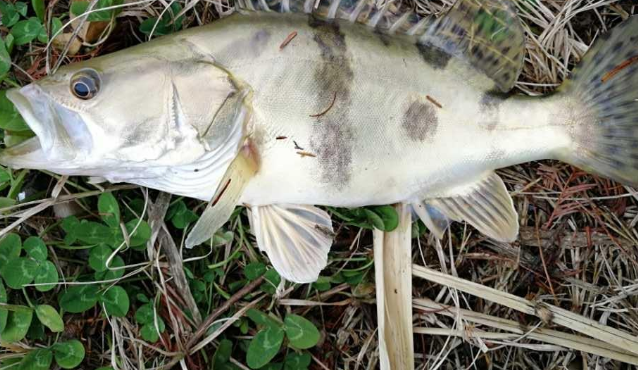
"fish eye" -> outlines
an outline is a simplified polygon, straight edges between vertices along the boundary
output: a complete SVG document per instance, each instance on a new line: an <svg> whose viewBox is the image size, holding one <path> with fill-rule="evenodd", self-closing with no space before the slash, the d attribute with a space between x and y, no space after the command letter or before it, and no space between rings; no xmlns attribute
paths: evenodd
<svg viewBox="0 0 638 370"><path fill-rule="evenodd" d="M100 81L99 76L96 71L92 70L82 70L74 75L71 79L71 83L70 88L73 95L78 98L84 100L88 100L94 97L99 91L100 85Z"/></svg>

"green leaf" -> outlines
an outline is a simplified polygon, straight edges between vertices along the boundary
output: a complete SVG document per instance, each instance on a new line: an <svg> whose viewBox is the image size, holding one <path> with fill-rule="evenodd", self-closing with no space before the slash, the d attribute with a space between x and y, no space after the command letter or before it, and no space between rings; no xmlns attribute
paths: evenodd
<svg viewBox="0 0 638 370"><path fill-rule="evenodd" d="M8 169L0 167L0 183L6 183L10 181L12 177L10 171ZM1 38L0 40L0 44L2 42Z"/></svg>
<svg viewBox="0 0 638 370"><path fill-rule="evenodd" d="M18 13L24 17L26 17L27 13L27 5L25 2L21 2L19 1L14 4L16 9Z"/></svg>
<svg viewBox="0 0 638 370"><path fill-rule="evenodd" d="M125 317L128 312L130 304L129 296L125 289L119 286L113 286L103 293L101 300L104 304L105 309L107 314L117 317Z"/></svg>
<svg viewBox="0 0 638 370"><path fill-rule="evenodd" d="M53 332L62 332L64 329L64 324L62 319L60 315L55 308L49 305L37 305L35 308L36 315L42 324L49 328Z"/></svg>
<svg viewBox="0 0 638 370"><path fill-rule="evenodd" d="M45 7L44 0L32 0L32 6L39 20L43 23L45 19Z"/></svg>
<svg viewBox="0 0 638 370"><path fill-rule="evenodd" d="M368 209L364 209L364 211L368 220L369 223L377 229L381 230L385 230L385 226L382 218L374 212Z"/></svg>
<svg viewBox="0 0 638 370"><path fill-rule="evenodd" d="M0 39L0 79L2 79L5 74L11 69L11 59L7 46L6 47L5 42L1 37Z"/></svg>
<svg viewBox="0 0 638 370"><path fill-rule="evenodd" d="M20 18L20 15L14 5L8 2L2 1L0 4L0 12L2 15L2 24L9 28L16 24Z"/></svg>
<svg viewBox="0 0 638 370"><path fill-rule="evenodd" d="M276 328L279 328L283 325L277 321L266 314L258 310L251 308L245 313L249 318L258 325Z"/></svg>
<svg viewBox="0 0 638 370"><path fill-rule="evenodd" d="M76 285L72 286L60 295L59 300L59 304L62 309L71 313L80 313L88 310L95 306L98 300L98 286L93 284L87 285Z"/></svg>
<svg viewBox="0 0 638 370"><path fill-rule="evenodd" d="M37 18L31 16L31 18L17 22L13 27L10 32L15 37L15 41L14 41L16 45L22 45L27 44L33 41L40 33L43 28L43 26Z"/></svg>
<svg viewBox="0 0 638 370"><path fill-rule="evenodd" d="M89 254L89 266L95 270L95 271L100 272L107 270L106 262L110 256L113 252L111 248L103 244L101 244L93 248L92 248Z"/></svg>
<svg viewBox="0 0 638 370"><path fill-rule="evenodd" d="M104 271L100 272L95 272L94 276L96 280L103 281L111 281L119 279L124 275L125 271L124 267L125 265L124 260L118 255L113 258L110 265L110 268Z"/></svg>
<svg viewBox="0 0 638 370"><path fill-rule="evenodd" d="M98 244L103 243L110 244L113 242L114 236L113 232L110 228L103 224L94 222L87 222L89 221L76 224L72 232L75 237L81 241L91 244Z"/></svg>
<svg viewBox="0 0 638 370"><path fill-rule="evenodd" d="M150 343L156 343L159 339L159 334L165 332L165 325L163 320L159 317L157 317L157 328L154 322L148 323L143 326L140 332L141 335L144 340ZM158 331L159 328L159 333Z"/></svg>
<svg viewBox="0 0 638 370"><path fill-rule="evenodd" d="M34 280L34 284L47 284L45 285L36 285L35 287L38 291L43 292L49 291L54 288L57 284L59 280L59 276L56 267L52 262L47 260L39 264L36 273Z"/></svg>
<svg viewBox="0 0 638 370"><path fill-rule="evenodd" d="M246 359L248 366L254 369L260 368L269 363L277 354L282 344L284 337L284 331L280 328L267 327L266 329L260 331L251 341L247 350Z"/></svg>
<svg viewBox="0 0 638 370"><path fill-rule="evenodd" d="M84 358L85 354L85 349L81 342L77 340L72 340L65 342L59 342L52 346L56 362L59 366L65 369L70 369L74 368L80 364Z"/></svg>
<svg viewBox="0 0 638 370"><path fill-rule="evenodd" d="M106 192L101 194L98 200L98 210L102 219L106 224L112 228L119 228L120 218L120 209L116 199L113 194L109 192Z"/></svg>
<svg viewBox="0 0 638 370"><path fill-rule="evenodd" d="M21 248L21 240L19 236L12 233L10 233L0 240L0 271L2 271L9 261L20 256Z"/></svg>
<svg viewBox="0 0 638 370"><path fill-rule="evenodd" d="M50 349L46 348L47 349L38 349L30 351L22 360L19 365L17 369L20 370L49 370L53 359L53 353Z"/></svg>
<svg viewBox="0 0 638 370"><path fill-rule="evenodd" d="M1 334L2 340L4 342L10 343L22 340L26 335L30 326L33 316L33 311L29 309L25 310L15 311L10 311L8 317L6 326Z"/></svg>
<svg viewBox="0 0 638 370"><path fill-rule="evenodd" d="M389 232L395 230L398 226L399 223L398 214L394 207L387 205L383 206L377 206L372 208L373 212L380 216L383 222L384 228L380 230Z"/></svg>
<svg viewBox="0 0 638 370"><path fill-rule="evenodd" d="M281 283L281 278L278 273L273 269L269 269L265 274L265 282L260 286L261 290L268 294L272 295L275 293L277 286Z"/></svg>
<svg viewBox="0 0 638 370"><path fill-rule="evenodd" d="M321 276L319 276L317 280L313 283L312 284L313 287L319 291L322 292L328 291L331 287L331 280L333 280L329 277Z"/></svg>
<svg viewBox="0 0 638 370"><path fill-rule="evenodd" d="M154 322L155 312L154 307L152 303L147 303L140 306L137 310L135 314L135 319L137 323L142 324L146 324Z"/></svg>
<svg viewBox="0 0 638 370"><path fill-rule="evenodd" d="M307 349L316 345L320 337L320 333L313 323L302 317L294 314L288 314L284 321L284 329L291 345L299 349Z"/></svg>
<svg viewBox="0 0 638 370"><path fill-rule="evenodd" d="M246 266L244 270L244 274L245 274L247 279L251 281L252 281L258 278L263 275L266 271L266 265L260 262L254 262L247 265Z"/></svg>
<svg viewBox="0 0 638 370"><path fill-rule="evenodd" d="M18 257L9 261L2 271L3 276L7 285L8 286L13 289L22 289L27 284L32 283L37 272L38 266L37 262L28 258Z"/></svg>
<svg viewBox="0 0 638 370"><path fill-rule="evenodd" d="M151 229L147 222L143 220L138 219L134 219L126 223L126 229L129 234L130 242L132 248L138 250L146 250L146 242L150 239L151 233ZM132 231L135 230L135 232Z"/></svg>
<svg viewBox="0 0 638 370"><path fill-rule="evenodd" d="M53 17L51 24L51 36L54 37L59 33L62 28L63 24L61 20L57 17Z"/></svg>
<svg viewBox="0 0 638 370"><path fill-rule="evenodd" d="M86 19L90 22L106 21L110 21L115 14L119 13L122 9L98 10L101 9L106 8L114 5L118 5L122 4L123 0L99 0L92 10L92 11ZM71 5L71 13L78 16L83 14L88 10L89 1L73 1Z"/></svg>
<svg viewBox="0 0 638 370"><path fill-rule="evenodd" d="M189 224L197 220L198 216L193 212L189 210L184 202L180 200L174 204L170 207L167 213L167 220L171 220L172 224L178 229L182 229L186 228Z"/></svg>
<svg viewBox="0 0 638 370"><path fill-rule="evenodd" d="M165 12L161 19L155 17L147 19L140 24L140 31L145 34L150 35L152 31L154 36L159 36L169 34L182 28L182 24L184 16L181 16L176 19L173 18L182 10L181 4L174 2L170 5L170 9Z"/></svg>
<svg viewBox="0 0 638 370"><path fill-rule="evenodd" d="M29 341L41 341L45 339L45 328L43 324L38 320L32 320L31 324L27 333L26 338Z"/></svg>
<svg viewBox="0 0 638 370"><path fill-rule="evenodd" d="M312 359L310 354L308 352L298 353L292 353L288 354L285 359L284 366L284 370L307 370L310 365Z"/></svg>
<svg viewBox="0 0 638 370"><path fill-rule="evenodd" d="M220 367L220 366L229 362L232 352L233 343L227 339L222 339L213 357L213 368Z"/></svg>
<svg viewBox="0 0 638 370"><path fill-rule="evenodd" d="M31 236L25 240L23 246L28 256L38 261L45 261L48 256L48 251L46 246L44 242L41 238L35 236Z"/></svg>
<svg viewBox="0 0 638 370"><path fill-rule="evenodd" d="M0 308L0 332L1 334L7 324L8 312L9 314L8 310L4 309L5 308ZM2 284L2 280L0 280L0 303L7 303L7 293L3 283Z"/></svg>

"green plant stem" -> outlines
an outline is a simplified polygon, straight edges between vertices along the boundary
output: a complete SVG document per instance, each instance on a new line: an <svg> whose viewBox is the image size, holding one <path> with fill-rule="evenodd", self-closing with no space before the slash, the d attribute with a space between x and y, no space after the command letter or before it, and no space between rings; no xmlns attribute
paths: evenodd
<svg viewBox="0 0 638 370"><path fill-rule="evenodd" d="M225 265L229 262L233 260L239 253L241 251L242 245L240 244L231 254L228 258L222 261L208 266L209 269L214 269L218 267L221 267Z"/></svg>
<svg viewBox="0 0 638 370"><path fill-rule="evenodd" d="M22 288L23 293L28 305L30 306L28 307L34 308L34 306L29 298L25 288Z"/></svg>
<svg viewBox="0 0 638 370"><path fill-rule="evenodd" d="M11 199L15 199L20 191L26 175L29 171L30 170L25 169L21 171L20 171L18 175L12 182L11 187L8 193L7 197Z"/></svg>

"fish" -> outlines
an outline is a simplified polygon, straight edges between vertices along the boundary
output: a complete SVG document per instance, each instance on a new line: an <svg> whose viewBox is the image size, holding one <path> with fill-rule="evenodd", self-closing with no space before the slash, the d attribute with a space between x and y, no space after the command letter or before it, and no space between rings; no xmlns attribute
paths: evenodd
<svg viewBox="0 0 638 370"><path fill-rule="evenodd" d="M189 248L205 243L226 222L237 205L246 206L255 241L284 279L298 283L314 282L328 262L328 254L335 235L330 215L321 206L347 207L407 203L435 237L441 238L451 222L464 221L491 239L504 242L516 241L519 227L517 210L497 169L541 159L556 159L627 185L638 186L638 17L631 17L600 36L569 77L554 93L539 97L522 96L512 92L525 60L525 33L512 2L503 0L460 0L440 18L421 17L406 5L390 1L380 4L367 0L238 0L234 14L207 25L185 30L116 52L65 66L51 75L7 93L36 137L0 152L0 164L14 168L45 169L59 174L102 177L111 182L126 182L208 202L185 242Z"/></svg>

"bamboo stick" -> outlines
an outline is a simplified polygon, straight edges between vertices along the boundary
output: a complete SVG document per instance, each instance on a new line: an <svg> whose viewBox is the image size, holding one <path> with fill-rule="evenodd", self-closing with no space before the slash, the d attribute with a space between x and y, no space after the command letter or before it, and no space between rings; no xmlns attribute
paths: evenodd
<svg viewBox="0 0 638 370"><path fill-rule="evenodd" d="M375 229L373 236L376 286L378 326L380 361L380 370L414 370L414 354L412 310L411 221L411 216L408 206L401 204L396 206L399 217L399 225L396 230L388 233Z"/></svg>

